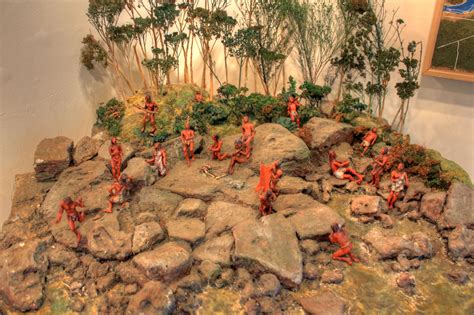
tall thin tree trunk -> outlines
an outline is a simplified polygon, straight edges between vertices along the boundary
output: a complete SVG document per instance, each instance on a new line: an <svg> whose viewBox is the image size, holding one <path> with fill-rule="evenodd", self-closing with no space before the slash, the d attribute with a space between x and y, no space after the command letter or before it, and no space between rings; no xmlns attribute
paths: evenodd
<svg viewBox="0 0 474 315"><path fill-rule="evenodd" d="M146 88L147 90L148 86L143 69L141 65L140 59L139 58L137 48L137 44L133 45L134 55L135 53L135 59L137 66L138 69L142 79L145 90Z"/></svg>

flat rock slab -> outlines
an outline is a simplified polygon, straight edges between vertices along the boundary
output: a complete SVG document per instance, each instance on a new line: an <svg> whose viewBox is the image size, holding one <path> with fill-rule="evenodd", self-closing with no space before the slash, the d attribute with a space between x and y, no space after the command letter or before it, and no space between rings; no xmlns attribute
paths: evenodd
<svg viewBox="0 0 474 315"><path fill-rule="evenodd" d="M352 198L351 205L351 213L356 216L361 215L370 216L374 216L380 213L384 206L385 202L381 197L377 196L365 195L357 196Z"/></svg>
<svg viewBox="0 0 474 315"><path fill-rule="evenodd" d="M159 189L156 185L143 187L137 195L137 198L139 201L138 205L142 211L152 212L162 219L166 219L171 217L180 203L184 199L180 195L164 190Z"/></svg>
<svg viewBox="0 0 474 315"><path fill-rule="evenodd" d="M281 194L292 194L305 193L310 194L314 186L314 183L307 182L301 178L299 177L285 176L284 175L280 181L279 180L278 187L279 189Z"/></svg>
<svg viewBox="0 0 474 315"><path fill-rule="evenodd" d="M466 184L455 182L449 188L445 206L438 224L439 228L454 228L458 225L464 225L471 228L474 228L474 190Z"/></svg>
<svg viewBox="0 0 474 315"><path fill-rule="evenodd" d="M206 230L206 226L201 220L194 218L177 218L179 219L174 219L167 222L166 226L169 236L171 240L179 240L186 241L192 244L194 244L204 238Z"/></svg>
<svg viewBox="0 0 474 315"><path fill-rule="evenodd" d="M273 207L275 211L288 213L288 212L301 210L314 207L317 207L321 204L315 200L311 196L301 193L296 194L292 194L282 195L278 196L277 200L273 203Z"/></svg>
<svg viewBox="0 0 474 315"><path fill-rule="evenodd" d="M94 138L86 136L79 140L79 141L75 147L74 150L73 158L76 164L80 164L97 156L98 152L104 141Z"/></svg>
<svg viewBox="0 0 474 315"><path fill-rule="evenodd" d="M201 200L199 199L191 198L187 198L182 201L179 205L176 211L175 215L179 217L188 217L201 218L205 216L207 208L207 204Z"/></svg>
<svg viewBox="0 0 474 315"><path fill-rule="evenodd" d="M43 139L37 146L34 156L34 165L37 181L47 181L56 179L58 175L70 165L73 147L73 141L67 137L59 136L59 137Z"/></svg>
<svg viewBox="0 0 474 315"><path fill-rule="evenodd" d="M233 228L234 226L243 221L256 218L258 214L258 211L251 208L232 203L220 201L216 201L211 203L208 208L206 218L205 216L206 230L207 238L211 238Z"/></svg>
<svg viewBox="0 0 474 315"><path fill-rule="evenodd" d="M324 291L297 298L297 300L303 308L308 314L317 315L341 315L345 314L346 308L346 303L338 296L332 292L324 290Z"/></svg>
<svg viewBox="0 0 474 315"><path fill-rule="evenodd" d="M253 219L242 222L236 226L232 230L235 241L235 245L234 258L238 264L245 265L263 272L269 272L275 274L284 285L291 287L295 287L301 283L303 270L302 261L302 255L299 248L295 231L290 223L282 217L275 215L263 217L261 221L257 221Z"/></svg>
<svg viewBox="0 0 474 315"><path fill-rule="evenodd" d="M303 126L301 131L302 137L305 142L310 149L322 153L328 152L330 148L343 142L352 143L353 135L353 127L347 124L339 123L333 120L319 118L314 116L308 123Z"/></svg>
<svg viewBox="0 0 474 315"><path fill-rule="evenodd" d="M42 253L46 250L46 244L38 240L34 240L29 242L15 245L6 250L0 252L0 295L7 304L18 311L25 312L32 310L36 310L40 308L44 299L44 293L45 277L48 266L48 262L46 257L42 257Z"/></svg>
<svg viewBox="0 0 474 315"><path fill-rule="evenodd" d="M192 260L188 249L176 242L168 242L151 251L144 252L134 257L133 261L137 268L143 272L149 279L170 281L186 273L191 266Z"/></svg>
<svg viewBox="0 0 474 315"><path fill-rule="evenodd" d="M164 240L165 236L164 232L158 222L151 221L150 222L146 222L136 226L134 232L132 239L132 250L134 254L136 254L142 251L147 249L153 245L158 241Z"/></svg>
<svg viewBox="0 0 474 315"><path fill-rule="evenodd" d="M335 223L342 224L344 223L344 219L333 210L327 206L320 204L318 206L310 208L299 210L295 213L287 218L291 223L295 229L300 239L318 238L327 235L331 233L331 225Z"/></svg>
<svg viewBox="0 0 474 315"><path fill-rule="evenodd" d="M220 265L230 265L231 261L231 256L234 243L234 237L230 234L227 234L208 240L196 248L192 254L195 260L202 261L207 260Z"/></svg>
<svg viewBox="0 0 474 315"><path fill-rule="evenodd" d="M407 235L394 235L386 231L383 231L377 227L370 230L363 238L364 241L373 247L381 259L395 258L399 255L402 254L409 258L428 258L434 256L433 247L429 238L423 232L417 232Z"/></svg>

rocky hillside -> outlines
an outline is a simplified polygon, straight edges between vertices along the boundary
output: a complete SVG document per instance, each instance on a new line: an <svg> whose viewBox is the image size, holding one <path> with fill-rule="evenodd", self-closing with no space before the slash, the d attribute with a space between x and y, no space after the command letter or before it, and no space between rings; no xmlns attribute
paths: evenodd
<svg viewBox="0 0 474 315"><path fill-rule="evenodd" d="M234 313L294 313L328 314L392 312L394 306L405 312L446 313L455 306L459 314L473 313L474 307L472 297L474 269L474 216L472 187L461 183L453 183L448 191L436 191L426 187L421 179L411 178L410 188L390 212L385 205L390 183L386 174L378 190L366 184L358 185L331 177L326 161L327 150L334 149L341 159L350 157L356 170L365 173L372 159L359 157L351 126L315 117L305 127L304 140L279 125L265 124L257 127L252 159L246 164L237 166L235 174L217 179L202 172L204 165L218 176L225 174L229 162L210 161L206 151L207 139L197 138L197 158L189 168L183 161L178 140L170 140L164 144L168 151L171 169L165 178L154 178L144 159L151 155L151 150L123 143L124 154L123 169L137 184L137 190L123 207L115 206L113 213L104 213L112 179L108 163L108 137L102 133L84 138L75 145L65 137L44 140L38 146L35 156L35 173L17 175L10 218L4 223L0 239L0 310L5 313L35 311L129 314ZM260 163L269 163L275 160L281 160L284 176L280 182L281 193L273 205L277 213L260 218L255 190ZM331 254L338 248L327 241L333 222L344 223L354 242L354 252L362 262L351 267L331 259ZM65 220L55 225L59 202L67 196L84 198L86 218L78 229L84 237L78 245ZM224 138L224 151L231 151L235 135Z"/></svg>

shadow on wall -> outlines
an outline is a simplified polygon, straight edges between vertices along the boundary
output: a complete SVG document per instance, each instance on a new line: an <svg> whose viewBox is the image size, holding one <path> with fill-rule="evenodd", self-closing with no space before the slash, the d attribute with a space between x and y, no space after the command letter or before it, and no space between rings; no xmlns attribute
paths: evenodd
<svg viewBox="0 0 474 315"><path fill-rule="evenodd" d="M438 103L448 104L451 106L457 106L468 107L465 109L474 109L474 83L426 76L422 76L421 81L421 88L418 94L418 101L428 101ZM442 112L446 112L446 107L439 105L441 106L430 106L430 111ZM463 115L462 111L450 111L450 115Z"/></svg>

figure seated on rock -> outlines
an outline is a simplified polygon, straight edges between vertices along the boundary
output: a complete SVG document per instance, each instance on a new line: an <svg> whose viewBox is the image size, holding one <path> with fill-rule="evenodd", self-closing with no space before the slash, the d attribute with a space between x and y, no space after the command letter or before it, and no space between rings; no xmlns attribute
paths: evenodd
<svg viewBox="0 0 474 315"><path fill-rule="evenodd" d="M288 114L292 122L296 122L296 123L299 129L300 127L300 119L299 115L297 111L298 107L302 105L301 104L297 99L295 95L291 95L288 100L288 103L287 108Z"/></svg>
<svg viewBox="0 0 474 315"><path fill-rule="evenodd" d="M157 176L165 176L167 171L167 155L166 151L163 147L162 149L161 143L158 142L154 144L154 149L152 158L145 161L148 163L152 166L152 169L156 171Z"/></svg>
<svg viewBox="0 0 474 315"><path fill-rule="evenodd" d="M270 188L265 191L262 191L259 196L260 204L259 209L260 213L262 216L271 214L273 212L272 203L275 199L276 201L276 196Z"/></svg>
<svg viewBox="0 0 474 315"><path fill-rule="evenodd" d="M357 181L357 184L361 184L363 180L363 175L362 175L358 173L353 169L348 167L349 165L349 161L345 161L341 162L336 160L336 154L334 151L330 151L329 154L329 164L331 168L332 173L336 178L340 179L344 179L352 181ZM357 180L354 178L357 177Z"/></svg>
<svg viewBox="0 0 474 315"><path fill-rule="evenodd" d="M110 165L111 163L111 167L112 177L116 180L118 180L120 176L121 170L122 159L123 151L116 137L112 137L111 142L111 144L109 148L109 153L111 158Z"/></svg>
<svg viewBox="0 0 474 315"><path fill-rule="evenodd" d="M181 133L181 139L183 147L183 150L184 156L187 162L188 166L191 166L191 160L195 160L194 153L194 140L195 134L194 130L192 130L190 126L189 117L188 117L185 124L185 128Z"/></svg>
<svg viewBox="0 0 474 315"><path fill-rule="evenodd" d="M249 117L244 115L241 130L242 128L242 138L241 138L245 146L246 152L246 158L249 159L251 155L252 147L252 143L256 133L256 131L253 124L249 122Z"/></svg>
<svg viewBox="0 0 474 315"><path fill-rule="evenodd" d="M407 173L404 170L405 167L403 163L399 163L396 170L392 171L391 176L392 185L391 186L391 190L387 200L389 209L393 208L395 203L400 195L409 185Z"/></svg>
<svg viewBox="0 0 474 315"><path fill-rule="evenodd" d="M353 262L359 262L359 260L353 255L351 251L353 247L348 234L342 227L339 223L335 223L331 225L332 232L329 236L330 243L337 243L341 248L332 254L332 259L346 262L347 264L352 265ZM346 255L350 257L342 257Z"/></svg>
<svg viewBox="0 0 474 315"><path fill-rule="evenodd" d="M387 167L389 160L388 152L388 148L385 147L381 149L380 154L376 157L374 159L372 164L373 168L371 172L372 178L370 182L368 183L378 188L379 188L380 179L382 175L385 171Z"/></svg>
<svg viewBox="0 0 474 315"><path fill-rule="evenodd" d="M114 203L115 204L120 204L123 206L126 200L126 197L129 192L131 188L131 178L126 175L127 174L122 174L119 180L114 182L108 189L109 195L110 197L108 201L108 208L103 210L103 211L108 213L112 213Z"/></svg>
<svg viewBox="0 0 474 315"><path fill-rule="evenodd" d="M78 245L82 237L77 229L75 222L81 222L84 220L85 216L84 212L79 212L75 209L79 207L84 209L84 204L82 198L78 197L74 202L70 197L66 197L60 202L57 217L55 222L56 224L60 222L62 218L62 215L64 211L66 212L68 224L70 228L70 230L76 234Z"/></svg>
<svg viewBox="0 0 474 315"><path fill-rule="evenodd" d="M213 143L209 148L210 153L211 151L211 158L212 160L216 160L216 159L220 161L224 160L230 157L230 155L226 153L221 153L223 142L220 138L219 135L216 134L212 136Z"/></svg>
<svg viewBox="0 0 474 315"><path fill-rule="evenodd" d="M273 193L277 196L279 194L278 183L283 174L281 167L280 161L276 161L269 165L260 164L260 177L259 182L256 187L256 191L259 193L267 191L267 189L271 189Z"/></svg>
<svg viewBox="0 0 474 315"><path fill-rule="evenodd" d="M141 133L145 132L146 128L147 122L150 122L151 127L152 125L152 129L149 133L153 135L156 131L157 127L156 128L155 115L157 113L158 105L153 101L152 100L150 95L146 95L145 98L145 102L143 110L144 112L144 116L142 122L143 127L142 125Z"/></svg>
<svg viewBox="0 0 474 315"><path fill-rule="evenodd" d="M377 128L373 128L365 135L361 143L361 147L363 151L362 150L361 156L364 156L366 153L370 148L370 147L374 145L376 141L378 136L377 133Z"/></svg>
<svg viewBox="0 0 474 315"><path fill-rule="evenodd" d="M231 156L231 159L228 170L228 174L231 175L234 173L235 164L242 164L248 161L246 148L242 140L239 139L235 141L235 149Z"/></svg>

